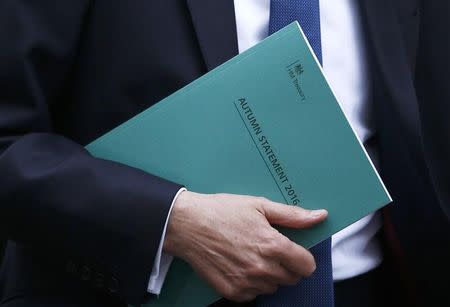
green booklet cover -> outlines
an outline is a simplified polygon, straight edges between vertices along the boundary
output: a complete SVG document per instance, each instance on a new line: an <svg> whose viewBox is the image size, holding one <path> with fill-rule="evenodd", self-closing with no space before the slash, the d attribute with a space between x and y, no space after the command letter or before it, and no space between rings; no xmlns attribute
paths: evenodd
<svg viewBox="0 0 450 307"><path fill-rule="evenodd" d="M257 45L206 74L88 145L87 149L95 156L123 163L169 180L183 184L191 191L206 193L222 192L261 196L279 202L311 209L324 208L330 212L326 222L306 230L280 230L290 239L308 248L318 243L366 215L389 203L391 199L367 154L352 129L325 78L319 64L298 23L294 22L270 36ZM149 302L147 306L205 306L220 297L198 277L188 265L176 258L171 266L160 296Z"/></svg>

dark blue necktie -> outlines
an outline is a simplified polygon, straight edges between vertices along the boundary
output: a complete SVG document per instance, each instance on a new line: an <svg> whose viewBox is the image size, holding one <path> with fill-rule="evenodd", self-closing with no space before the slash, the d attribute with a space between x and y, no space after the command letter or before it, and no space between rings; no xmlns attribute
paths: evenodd
<svg viewBox="0 0 450 307"><path fill-rule="evenodd" d="M331 259L331 238L310 249L316 260L317 268L314 274L309 278L301 280L298 284L294 286L282 287L273 295L262 296L257 299L257 307L330 307L334 305L333 294L332 264ZM269 30L269 35L296 20L300 23L300 24L314 51L318 59L322 64L319 0L271 0Z"/></svg>

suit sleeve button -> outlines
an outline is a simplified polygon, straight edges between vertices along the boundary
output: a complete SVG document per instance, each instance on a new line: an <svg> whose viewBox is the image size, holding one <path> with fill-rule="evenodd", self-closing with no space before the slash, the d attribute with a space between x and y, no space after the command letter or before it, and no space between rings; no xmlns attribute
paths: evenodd
<svg viewBox="0 0 450 307"><path fill-rule="evenodd" d="M109 282L108 285L108 291L111 293L116 293L118 290L119 284L118 280L114 277L112 277Z"/></svg>
<svg viewBox="0 0 450 307"><path fill-rule="evenodd" d="M81 279L85 281L86 281L90 280L91 276L91 269L89 267L85 266L83 266L81 273Z"/></svg>
<svg viewBox="0 0 450 307"><path fill-rule="evenodd" d="M97 273L94 275L93 282L93 286L96 288L104 288L104 275L101 273Z"/></svg>

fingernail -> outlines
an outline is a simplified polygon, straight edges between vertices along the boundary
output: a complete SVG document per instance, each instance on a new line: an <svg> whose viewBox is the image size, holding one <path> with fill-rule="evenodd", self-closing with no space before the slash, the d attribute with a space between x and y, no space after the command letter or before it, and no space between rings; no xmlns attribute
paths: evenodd
<svg viewBox="0 0 450 307"><path fill-rule="evenodd" d="M328 212L326 210L322 209L318 210L312 210L310 214L311 218L316 218L321 217L325 215L327 215Z"/></svg>

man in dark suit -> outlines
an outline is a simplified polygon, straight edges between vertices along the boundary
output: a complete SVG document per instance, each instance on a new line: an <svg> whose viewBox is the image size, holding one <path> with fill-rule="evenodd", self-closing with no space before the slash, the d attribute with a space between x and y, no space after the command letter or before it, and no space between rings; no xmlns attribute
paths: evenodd
<svg viewBox="0 0 450 307"><path fill-rule="evenodd" d="M10 238L0 276L0 293L4 306L121 306L125 303L140 303L146 299L148 280L171 203L181 186L121 165L93 158L83 149L84 145L238 53L233 3L227 0L207 1L194 0L122 1L44 1L2 0L0 4L0 87L0 231ZM445 1L394 0L361 0L359 6L368 52L374 100L381 174L395 201L386 217L386 235L395 259L406 266L400 271L421 290L417 293L427 306L433 306L437 299L449 300L445 292L446 278L450 272L449 179L450 127L446 116L450 115L450 91L448 87L449 39L445 32L449 27L450 5ZM277 285L292 282L314 271L314 262L308 252L285 241L272 250L281 255L292 274L274 269L261 275L280 278L278 282L260 283L255 292L226 289L227 281L214 280L221 273L199 272L229 299L250 300L258 294L272 292ZM189 221L188 213L202 217L203 211L181 210L192 203L209 205L211 198L190 192L180 194L171 217L164 249L188 260L195 267L195 250L189 255L189 232L202 236ZM302 210L293 212L269 201L237 196L225 196L217 202L244 205L253 221L255 211L265 209L266 216L257 230L270 230L263 221L275 223L294 213L296 218L287 221L287 226L304 227L321 221L326 215L320 211L314 219ZM239 220L230 220L230 225L239 226ZM206 267L203 262L197 269Z"/></svg>

